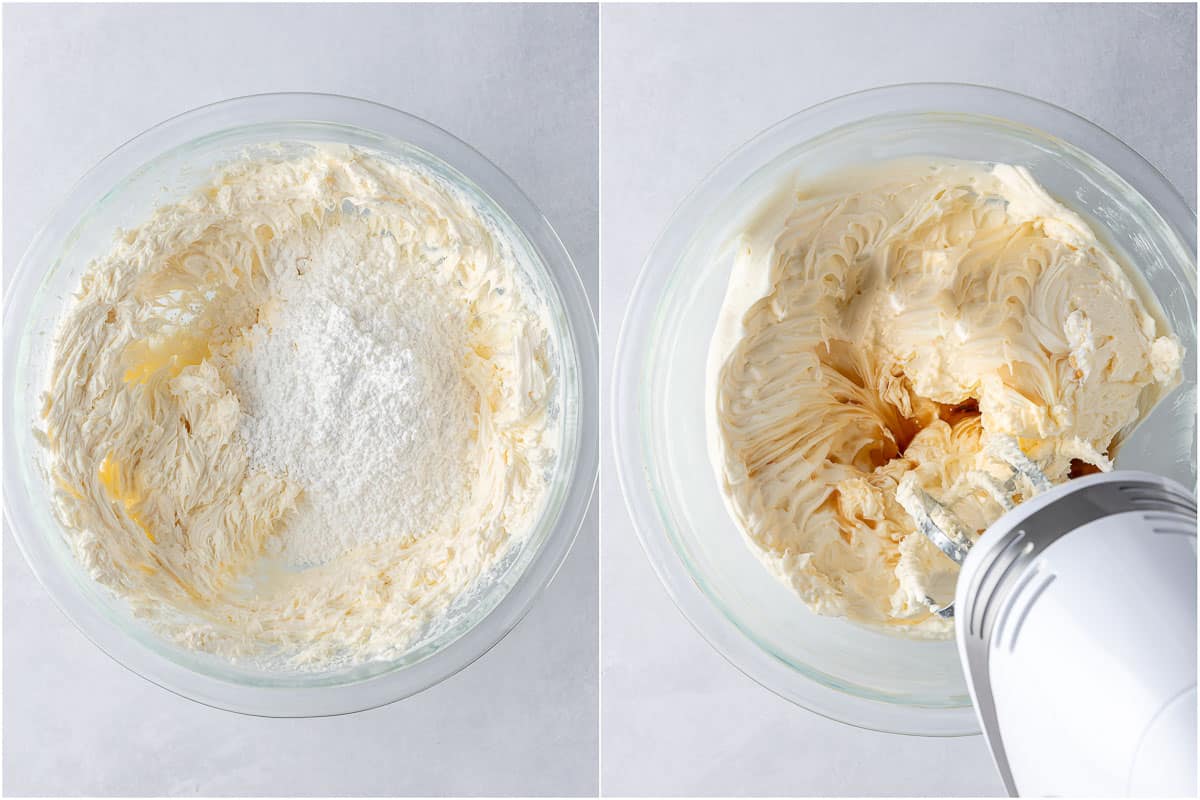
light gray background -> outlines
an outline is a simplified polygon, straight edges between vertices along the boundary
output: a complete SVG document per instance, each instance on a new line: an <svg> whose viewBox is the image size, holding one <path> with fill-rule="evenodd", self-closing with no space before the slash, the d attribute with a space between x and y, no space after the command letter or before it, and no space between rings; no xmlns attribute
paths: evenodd
<svg viewBox="0 0 1200 800"><path fill-rule="evenodd" d="M602 341L607 388L616 336L635 276L654 239L678 203L719 160L760 130L814 103L871 86L913 81L960 81L990 84L1034 95L1073 110L1118 135L1165 173L1195 208L1196 166L1196 10L1194 6L1034 6L997 4L989 7L960 5L669 7L607 5L602 9ZM1003 793L981 737L945 740L908 738L859 730L812 715L760 687L724 660L691 628L660 586L634 536L615 478L611 444L606 431L602 504L602 788L606 795L972 795Z"/></svg>
<svg viewBox="0 0 1200 800"><path fill-rule="evenodd" d="M595 302L597 286L597 9L593 6L482 7L434 6L9 6L4 9L4 257L7 277L37 228L78 177L112 148L168 116L227 97L267 91L304 90L349 94L389 104L428 119L472 144L516 180L553 223L576 262ZM7 530L4 537L4 794L179 795L595 794L597 787L598 702L597 515L594 507L563 569L526 619L494 650L460 674L409 700L370 712L320 720L266 720L213 710L169 694L115 664L73 628L34 579Z"/></svg>

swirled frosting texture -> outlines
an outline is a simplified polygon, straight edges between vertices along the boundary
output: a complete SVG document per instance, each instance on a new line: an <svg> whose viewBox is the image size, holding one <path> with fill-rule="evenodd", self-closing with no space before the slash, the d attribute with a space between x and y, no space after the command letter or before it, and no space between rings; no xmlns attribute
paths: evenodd
<svg viewBox="0 0 1200 800"><path fill-rule="evenodd" d="M708 445L731 514L769 567L816 611L923 637L949 637L954 623L932 614L929 599L951 600L958 569L926 540L894 497L898 482L908 472L979 534L1003 512L997 502L967 479L970 472L998 468L983 446L989 434L1012 434L1056 483L1082 468L1110 469L1113 448L1179 377L1180 347L1151 313L1115 259L1081 218L1051 198L1024 169L1003 165L905 160L837 174L784 191L765 203L737 242L733 273L709 356Z"/></svg>
<svg viewBox="0 0 1200 800"><path fill-rule="evenodd" d="M109 253L91 264L58 332L41 434L62 520L75 553L94 576L172 640L229 658L285 667L325 667L395 657L413 645L527 533L542 505L557 451L554 359L545 310L529 288L508 242L463 194L425 171L350 148L314 148L310 152L237 161L193 197L159 208L145 224L120 236ZM422 316L441 320L404 345L392 353L370 345L404 383L388 384L380 362L341 364L326 400L349 415L359 394L402 392L405 399L380 408L443 417L418 424L399 418L383 431L369 462L387 471L386 454L414 452L432 443L395 440L405 430L438 437L440 474L416 477L428 482L393 507L427 508L440 496L464 498L430 518L393 520L367 515L381 530L336 532L346 549L329 561L298 568L277 556L291 549L294 526L345 522L352 506L304 515L311 485L285 470L256 467L251 450L286 436L277 426L257 426L258 441L246 435L247 416L271 411L244 405L238 393L249 385L268 398L283 369L321 370L329 366L288 356L288 344L270 338L327 326L357 331L357 340L396 341L394 327L414 324L404 313L404 293L419 295ZM272 333L280 302L299 302L316 313L328 308L329 321ZM336 432L336 415L313 427L312 447ZM247 365L250 348L266 348L257 358L284 355L255 371ZM354 453L335 453L328 470L353 463ZM413 358L431 360L423 373L410 365ZM299 462L310 479L320 463ZM322 482L337 489L338 474Z"/></svg>

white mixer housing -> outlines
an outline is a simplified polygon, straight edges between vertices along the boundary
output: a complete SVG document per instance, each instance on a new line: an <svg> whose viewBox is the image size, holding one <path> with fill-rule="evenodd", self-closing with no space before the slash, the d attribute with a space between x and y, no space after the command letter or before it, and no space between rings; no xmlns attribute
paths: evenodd
<svg viewBox="0 0 1200 800"><path fill-rule="evenodd" d="M1197 721L1196 512L1192 495L1173 482L1146 473L1115 472L1076 479L1019 505L991 526L969 553L960 575L955 602L959 646L972 696L1003 779L1011 794L1074 796L1196 796Z"/></svg>

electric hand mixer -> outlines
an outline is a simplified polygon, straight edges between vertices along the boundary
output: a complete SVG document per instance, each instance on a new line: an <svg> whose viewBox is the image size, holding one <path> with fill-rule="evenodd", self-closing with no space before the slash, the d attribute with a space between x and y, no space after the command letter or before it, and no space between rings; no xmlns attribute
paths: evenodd
<svg viewBox="0 0 1200 800"><path fill-rule="evenodd" d="M956 617L958 647L974 704L1004 784L1011 795L1196 796L1197 787L1197 618L1196 505L1191 493L1172 481L1147 473L1117 470L1077 478L1055 488L1012 439L997 441L993 452L1012 472L1006 482L986 478L979 484L1008 510L975 543L950 510L921 490L911 474L901 483L896 497L940 551L961 565L954 602L937 613Z"/></svg>

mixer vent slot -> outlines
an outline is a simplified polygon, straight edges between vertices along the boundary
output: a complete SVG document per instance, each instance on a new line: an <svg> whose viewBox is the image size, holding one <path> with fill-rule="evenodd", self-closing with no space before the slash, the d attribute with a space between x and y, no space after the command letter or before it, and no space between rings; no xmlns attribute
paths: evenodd
<svg viewBox="0 0 1200 800"><path fill-rule="evenodd" d="M1196 505L1193 499L1178 492L1161 487L1144 484L1125 484L1117 487L1124 494L1126 498L1136 506L1160 509L1165 506L1189 513L1196 513Z"/></svg>
<svg viewBox="0 0 1200 800"><path fill-rule="evenodd" d="M1183 523L1179 516L1160 513L1147 513L1142 516L1150 525L1151 531L1157 534L1176 535L1195 538L1197 534L1194 518L1188 518L1193 523L1189 526Z"/></svg>
<svg viewBox="0 0 1200 800"><path fill-rule="evenodd" d="M1031 541L1022 544L1026 536L1024 529L1019 529L1007 543L998 551L987 565L980 570L968 595L974 598L981 597L980 589L986 599L982 604L976 603L971 606L968 630L969 634L985 638L988 632L987 623L990 619L989 612L991 606L1001 592L1001 584L1007 580L1009 572L1018 560L1032 552L1034 545Z"/></svg>
<svg viewBox="0 0 1200 800"><path fill-rule="evenodd" d="M1165 506L1172 509L1175 509L1182 513L1195 513L1195 508L1176 499L1163 496L1137 495L1131 493L1126 496L1132 504L1138 507L1144 508L1161 509Z"/></svg>
<svg viewBox="0 0 1200 800"><path fill-rule="evenodd" d="M1025 589L1040 573L1044 564L1040 560L1031 564L1017 574L1011 582L1012 587L1002 600L996 616L997 622L992 631L990 641L994 647L1001 647L1006 633L1012 626L1012 610Z"/></svg>
<svg viewBox="0 0 1200 800"><path fill-rule="evenodd" d="M1185 537L1196 538L1196 531L1176 528L1157 528L1152 529L1155 534L1184 536Z"/></svg>
<svg viewBox="0 0 1200 800"><path fill-rule="evenodd" d="M1031 609L1055 579L1055 574L1039 572L1036 573L1043 576L1041 580L1024 584L1019 590L1029 589L1027 598L1019 598L1013 602L1011 612L1015 617L1009 642L1009 651L1014 652L1019 633Z"/></svg>

